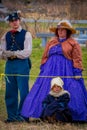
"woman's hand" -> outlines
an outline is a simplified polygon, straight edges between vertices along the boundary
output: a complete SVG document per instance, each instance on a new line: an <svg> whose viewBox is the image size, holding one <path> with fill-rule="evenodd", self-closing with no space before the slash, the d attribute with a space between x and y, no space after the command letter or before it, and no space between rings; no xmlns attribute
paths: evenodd
<svg viewBox="0 0 87 130"><path fill-rule="evenodd" d="M78 80L79 79L83 77L81 76L74 76L74 78Z"/></svg>

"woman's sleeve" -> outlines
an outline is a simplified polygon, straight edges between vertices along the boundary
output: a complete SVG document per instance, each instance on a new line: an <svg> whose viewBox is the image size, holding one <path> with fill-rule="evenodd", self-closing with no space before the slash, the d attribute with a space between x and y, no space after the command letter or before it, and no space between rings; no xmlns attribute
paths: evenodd
<svg viewBox="0 0 87 130"><path fill-rule="evenodd" d="M76 68L79 70L77 71L82 70L83 70L82 61L82 54L80 46L77 42L76 44L74 44L72 52L73 65L75 69Z"/></svg>

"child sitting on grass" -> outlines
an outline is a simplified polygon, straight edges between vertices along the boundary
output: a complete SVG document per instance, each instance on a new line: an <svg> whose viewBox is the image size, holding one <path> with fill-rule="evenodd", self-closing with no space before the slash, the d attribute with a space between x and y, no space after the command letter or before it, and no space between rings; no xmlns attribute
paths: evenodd
<svg viewBox="0 0 87 130"><path fill-rule="evenodd" d="M41 118L44 122L46 120L50 123L52 123L56 121L69 122L73 121L72 120L71 114L69 108L68 109L68 104L70 100L70 96L69 92L63 89L63 85L64 83L60 77L55 77L57 78L53 78L51 81L51 89L49 93L43 101L42 104L43 108L41 116Z"/></svg>

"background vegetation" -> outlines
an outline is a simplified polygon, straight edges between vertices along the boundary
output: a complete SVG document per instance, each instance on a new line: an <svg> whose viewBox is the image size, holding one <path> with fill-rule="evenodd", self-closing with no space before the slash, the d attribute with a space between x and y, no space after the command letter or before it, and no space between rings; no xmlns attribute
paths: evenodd
<svg viewBox="0 0 87 130"><path fill-rule="evenodd" d="M48 17L52 19L63 19L63 18L76 20L87 19L87 1L85 0L81 1L83 0L14 0L16 1L8 0L1 0L2 2L10 11L15 10L21 10L25 13L28 14L27 16L29 16L30 13L32 16L34 12L34 16L35 14L39 14L41 18L42 17ZM34 19L37 17L33 17Z"/></svg>

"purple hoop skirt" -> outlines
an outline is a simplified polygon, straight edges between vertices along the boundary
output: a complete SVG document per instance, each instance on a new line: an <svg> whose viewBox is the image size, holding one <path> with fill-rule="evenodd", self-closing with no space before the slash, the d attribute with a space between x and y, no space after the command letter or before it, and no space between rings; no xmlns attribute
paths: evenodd
<svg viewBox="0 0 87 130"><path fill-rule="evenodd" d="M73 78L69 77L70 76L74 76L73 67L73 62L70 60L64 57L64 55L62 53L58 54L56 52L51 55L50 56L47 62L40 67L40 71L39 75L36 80L24 102L23 107L21 112L22 116L27 117L39 118L42 110L42 102L46 95L49 93L50 89L50 82L52 78L53 77L49 77L49 76L65 76L62 78L64 82L64 89L69 91L71 95L71 98L69 103L69 107L71 111L73 119L73 120L80 121L85 121L87 118L87 92L85 87L84 82L82 78L77 80ZM48 76L48 77L39 77L40 76Z"/></svg>

